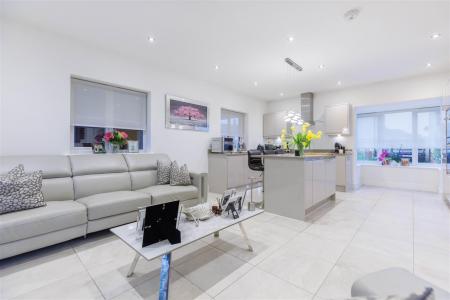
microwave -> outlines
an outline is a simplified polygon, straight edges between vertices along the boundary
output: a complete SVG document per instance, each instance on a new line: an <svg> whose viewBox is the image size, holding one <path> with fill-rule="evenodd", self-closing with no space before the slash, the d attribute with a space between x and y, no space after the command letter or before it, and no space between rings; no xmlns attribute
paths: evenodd
<svg viewBox="0 0 450 300"><path fill-rule="evenodd" d="M230 152L234 151L234 138L232 137L220 137L216 138L212 138L211 143L211 152L214 153L219 153Z"/></svg>

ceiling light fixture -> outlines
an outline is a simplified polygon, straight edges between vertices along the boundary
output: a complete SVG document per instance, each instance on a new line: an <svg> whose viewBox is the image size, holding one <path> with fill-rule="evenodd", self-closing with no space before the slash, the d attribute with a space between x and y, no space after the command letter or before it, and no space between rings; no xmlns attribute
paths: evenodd
<svg viewBox="0 0 450 300"><path fill-rule="evenodd" d="M293 111L288 111L288 112L284 118L285 122L299 125L303 124L304 122L301 116L301 113Z"/></svg>
<svg viewBox="0 0 450 300"><path fill-rule="evenodd" d="M153 43L155 42L155 38L151 36L148 37L148 42Z"/></svg>
<svg viewBox="0 0 450 300"><path fill-rule="evenodd" d="M427 63L426 66L428 68L432 66L432 64L431 63Z"/></svg>
<svg viewBox="0 0 450 300"><path fill-rule="evenodd" d="M302 71L304 69L301 66L296 63L291 59L289 58L285 58L285 62L294 68L298 71Z"/></svg>
<svg viewBox="0 0 450 300"><path fill-rule="evenodd" d="M215 70L219 70L219 66L217 65L215 65Z"/></svg>
<svg viewBox="0 0 450 300"><path fill-rule="evenodd" d="M258 82L256 81L254 81L254 86L258 86Z"/></svg>
<svg viewBox="0 0 450 300"><path fill-rule="evenodd" d="M340 82L339 80L337 83L338 86L341 86L342 84L341 80Z"/></svg>
<svg viewBox="0 0 450 300"><path fill-rule="evenodd" d="M441 37L442 36L438 33L434 33L431 35L431 39L435 40Z"/></svg>
<svg viewBox="0 0 450 300"><path fill-rule="evenodd" d="M325 67L325 65L324 64L320 64L319 67L319 69L323 70Z"/></svg>
<svg viewBox="0 0 450 300"><path fill-rule="evenodd" d="M289 36L288 38L289 42L293 42L294 41L294 37L293 36Z"/></svg>

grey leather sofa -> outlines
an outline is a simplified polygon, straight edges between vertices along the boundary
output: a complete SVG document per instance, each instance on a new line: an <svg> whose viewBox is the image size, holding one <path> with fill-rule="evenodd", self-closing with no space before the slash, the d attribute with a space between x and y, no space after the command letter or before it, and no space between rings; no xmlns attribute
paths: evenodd
<svg viewBox="0 0 450 300"><path fill-rule="evenodd" d="M157 160L170 161L166 154L109 154L107 155L79 155L65 156L61 155L43 156L0 156L0 175L5 174L16 165L23 164L27 172L38 170L43 170L42 192L48 206L0 215L0 259L9 257L65 241L97 231L136 221L136 211L138 207L178 200L191 204L205 201L207 197L207 174L190 173L193 185L183 186L157 185L156 166Z"/></svg>

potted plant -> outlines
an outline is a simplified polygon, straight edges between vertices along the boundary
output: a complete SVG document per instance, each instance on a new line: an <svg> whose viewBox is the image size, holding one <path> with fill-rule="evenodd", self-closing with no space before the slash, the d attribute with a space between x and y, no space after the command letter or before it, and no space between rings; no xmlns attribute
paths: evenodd
<svg viewBox="0 0 450 300"><path fill-rule="evenodd" d="M309 123L304 123L302 126L302 131L297 133L296 131L296 127L294 126L291 127L291 132L293 137L292 140L292 144L294 145L295 149L295 156L302 156L304 153L305 148L309 148L313 139L320 139L323 132L319 131L315 134L310 130L307 129L311 126L310 125Z"/></svg>
<svg viewBox="0 0 450 300"><path fill-rule="evenodd" d="M382 164L383 165L389 165L390 163L390 153L385 149L383 149L381 153L378 158L378 159Z"/></svg>
<svg viewBox="0 0 450 300"><path fill-rule="evenodd" d="M119 152L121 147L127 144L127 141L128 135L126 132L115 130L109 132L108 133L107 131L103 137L103 139L107 146L107 152L111 153L115 153Z"/></svg>

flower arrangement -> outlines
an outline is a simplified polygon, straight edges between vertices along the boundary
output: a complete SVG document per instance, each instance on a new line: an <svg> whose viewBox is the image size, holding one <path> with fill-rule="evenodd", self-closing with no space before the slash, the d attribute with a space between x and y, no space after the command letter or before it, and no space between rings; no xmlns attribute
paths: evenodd
<svg viewBox="0 0 450 300"><path fill-rule="evenodd" d="M310 125L309 123L303 123L301 132L296 133L296 127L294 126L290 127L293 138L291 143L295 146L296 150L295 155L299 156L303 154L305 148L309 148L311 144L311 141L315 139L320 139L322 135L322 131L319 131L315 134L310 130L307 129L311 126Z"/></svg>
<svg viewBox="0 0 450 300"><path fill-rule="evenodd" d="M390 160L389 156L389 152L385 149L383 149L378 158L379 161L382 162L382 165L389 165L389 160Z"/></svg>
<svg viewBox="0 0 450 300"><path fill-rule="evenodd" d="M126 132L115 130L111 131L113 132L106 132L104 136L103 137L104 142L110 143L111 144L116 145L120 147L128 143L127 142L128 135Z"/></svg>

